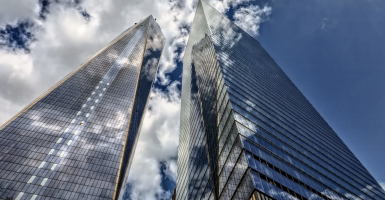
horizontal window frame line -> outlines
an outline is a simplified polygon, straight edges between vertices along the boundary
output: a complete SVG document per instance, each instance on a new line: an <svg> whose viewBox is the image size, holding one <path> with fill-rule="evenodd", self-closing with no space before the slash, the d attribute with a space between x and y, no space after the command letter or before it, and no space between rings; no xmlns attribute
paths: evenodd
<svg viewBox="0 0 385 200"><path fill-rule="evenodd" d="M329 127L326 128L330 128L330 130L326 130L325 125L329 126L328 125L326 121L324 122L327 124L319 124L319 123L314 121L315 119L314 120L308 116L308 114L303 115L305 116L295 115L298 116L294 118L298 119L296 118L299 117L303 120L306 121L310 121L314 122L309 124L315 124L317 125L319 129L323 129L326 132L334 131ZM239 76L244 76L236 72L232 69L227 67L228 74L232 77L234 77L233 80L237 82L245 88L253 88L253 85L247 84L248 85L244 85L247 83L243 83L237 80L238 75ZM283 99L275 95L275 93L271 93L274 95L265 94L267 93L263 92L264 93L263 97L270 100L272 99L276 100L277 99ZM285 106L283 107L288 108L287 105L282 104L282 105L277 107L281 110L283 109L280 107ZM261 86L261 84L260 83L256 83L254 84L258 84L254 86ZM290 108L296 108L289 104L288 104ZM234 82L231 80L227 80L229 79L225 80L227 81ZM245 86L249 86L250 87L245 87ZM252 93L256 95L255 93L255 92ZM301 113L305 113L307 112L303 112ZM257 96L261 96L259 95L257 95Z"/></svg>
<svg viewBox="0 0 385 200"><path fill-rule="evenodd" d="M229 175L223 188L219 195L219 199L221 197L225 190L227 185L229 184L229 180L235 169L237 164L238 164L238 160L239 162L241 158L243 153L245 152L245 150L242 146L242 143L241 145L241 151L238 157L235 162L234 166L229 174ZM232 149L233 151L234 146L233 146L230 151L230 154ZM227 161L227 160L230 158L226 159L226 163ZM245 172L247 172L247 168L246 170ZM237 137L239 134L238 132ZM232 144L235 145L235 144L236 143ZM248 165L247 162L246 165ZM217 175L220 176L220 175L221 174ZM247 173L243 173L245 174ZM241 141L240 142L241 144ZM235 195L235 192L234 193Z"/></svg>
<svg viewBox="0 0 385 200"><path fill-rule="evenodd" d="M363 171L363 169L366 169L361 166L357 166L357 164L355 163L353 163L348 160L347 161L349 162L359 168L361 168L359 169ZM247 93L250 93L248 92L244 91ZM323 149L325 148L320 147ZM244 96L241 94L240 94L240 95ZM281 115L280 115L281 117L283 116ZM232 82L231 80L230 82ZM268 105L267 107L269 107ZM354 159L356 159L355 157ZM367 176L366 178L368 178ZM290 117L289 116L289 118L290 118ZM319 146L319 145L318 144L318 146ZM333 151L333 150L332 149L332 151Z"/></svg>
<svg viewBox="0 0 385 200"><path fill-rule="evenodd" d="M232 123L231 128L227 137L226 138L225 142L223 147L224 149L226 142L228 142L230 138L230 133L235 129L237 129L236 125L236 121L234 119L233 125ZM229 153L226 158L224 163L226 163L229 156L230 156L230 152L231 152L238 136L238 134L240 134L238 130L237 131L237 136L236 134L235 139L231 145L231 147L229 151ZM220 158L223 152L223 149L222 150L219 154L218 158ZM223 167L219 169L218 173L220 174L221 173L224 166Z"/></svg>
<svg viewBox="0 0 385 200"><path fill-rule="evenodd" d="M353 172L338 164L339 163L332 158L331 159L328 155L322 154L326 157L327 157L335 162L336 164L337 165L345 169L351 173L353 174L358 173L363 177L368 179L371 180L359 171L355 172ZM326 163L330 163L329 162L321 158L317 155L308 150L308 148L302 146L302 145L295 141L289 138L287 139L289 139L298 145L307 150L318 158L326 162ZM253 108L253 110L254 110L265 117L268 118L278 126L279 126L283 129L287 130L290 134L292 132L288 130L278 124L273 120L269 117L268 117L264 114ZM246 102L245 102L236 95L232 94L232 92L228 92L240 101L247 105L250 105ZM293 136L297 138L303 142L311 146L308 142L304 141L296 136L294 134ZM334 158L336 159L340 162L342 162L346 165L345 161L338 159L338 157ZM357 176L356 177L364 182L366 182L367 181ZM245 110L255 117L258 118L258 117L246 110ZM264 109L257 105L258 107L268 113L268 111L264 110ZM234 102L232 103L234 103L240 107L243 108L243 107ZM321 154L323 153L321 152L320 152L316 149L313 149ZM341 171L341 172L347 176L351 176L347 174ZM286 124L285 123L278 119L276 119L284 124ZM259 126L257 127L259 127L268 132L268 131L263 128ZM340 171L339 169L333 166L336 170ZM298 150L290 145L289 146L296 150ZM274 127L270 127L276 130L277 132L281 132L273 128ZM283 142L282 140L273 135L276 138L282 141ZM374 184L376 183L371 183L367 185ZM280 133L286 137L285 134ZM265 121L264 123L269 126ZM288 145L285 141L284 143ZM323 149L322 147L319 148ZM309 156L304 155L307 157ZM240 94L240 95L244 96L241 94Z"/></svg>
<svg viewBox="0 0 385 200"><path fill-rule="evenodd" d="M276 157L278 159L282 161L290 166L291 166L297 170L301 172L307 176L311 178L317 182L323 185L327 188L328 188L338 194L342 197L347 198L344 195L331 188L325 184L319 181L315 178L309 174L305 172L293 165L282 159L275 154L269 150L258 144L251 140L246 137L242 136L250 142L267 152L271 155ZM328 179L346 190L352 192L348 189L347 189L334 181L335 180ZM319 173L321 173L317 171L318 170L314 170L316 171ZM356 195L356 196L360 197L357 195ZM254 154L253 152L252 154ZM306 163L305 165L307 165ZM327 176L326 178L328 178ZM360 199L362 199L361 197Z"/></svg>
<svg viewBox="0 0 385 200"><path fill-rule="evenodd" d="M340 176L321 165L316 161L303 154L303 153L299 151L295 148L273 135L271 135L275 138L286 144L286 145L307 158L311 160L319 166L330 173L333 174L341 180L347 184L355 188L359 191L363 193L372 198L372 195L368 194L367 193L366 191L362 191L362 190L363 189L357 188L357 186L353 185L345 179L340 177ZM303 161L286 151L269 140L263 137L262 137L264 140L280 149L281 151L285 152L290 155L294 158L301 161L301 162L305 164ZM250 120L242 114L238 112L235 110L232 111L236 112L242 116L249 121L265 131L265 132L269 133L270 132L261 127L257 124ZM340 172L344 174L346 176L350 178L354 181L359 185L362 185L362 183L352 178L348 175L336 168L336 167L332 166L335 170ZM233 102L245 111L257 118L259 119L258 117L246 110L241 106L234 102ZM279 131L262 120L260 121L262 121L267 125L278 132L283 135L286 135ZM326 177L328 177L328 176L308 165L311 168ZM369 190L375 196L377 196L381 197L381 196L370 190ZM306 148L294 141L289 138L292 141L303 148L308 149ZM324 159L322 159L308 150L308 151L314 155L318 158L322 160ZM362 178L355 176L360 180L365 181L361 179ZM242 123L236 120L238 123L242 124ZM366 185L361 187L366 188ZM277 126L281 126L279 125L277 124ZM253 132L255 131L250 130ZM299 139L301 138L296 137ZM329 162L324 161L327 163Z"/></svg>
<svg viewBox="0 0 385 200"><path fill-rule="evenodd" d="M274 165L259 157L255 155L251 152L247 150L244 150L250 153L254 158L258 158L258 159L262 160L270 165L274 166L272 167L274 168L267 166L267 167L271 168L271 169L276 171L276 172L281 174L282 175L292 179L292 180L294 179L296 183L303 187L302 185L303 185L307 186L303 188L305 188L316 194L321 197L328 200L333 200L324 195L320 192L306 184L294 177L282 170ZM261 172L254 170L256 169L251 168L251 170L255 171L259 174L261 174ZM275 169L276 168L283 172L284 173L282 173ZM266 175L262 173L264 176L268 176ZM272 180L275 182L278 182L274 180ZM268 177L268 178L272 179L269 177ZM263 162L262 164L264 164ZM283 185L282 183L281 185Z"/></svg>
<svg viewBox="0 0 385 200"><path fill-rule="evenodd" d="M303 120L304 116L297 115L294 113L296 117L293 118L297 119L297 117L300 117L304 122L308 121L312 121L314 123L309 123L310 127L312 127L311 124L317 124L317 125L319 129L323 129L328 133L332 133L336 135L336 134L331 128L329 131L325 129L325 127L317 123L319 122L314 122L314 120L305 114L305 120L304 118ZM249 84L248 85L244 85L247 83L243 83L237 80L235 75L233 74L240 74L237 72L233 72L233 70L231 69L226 71L231 71L227 74L231 74L229 75L235 78L231 78L233 80L231 80L226 79L226 81L232 82L236 81L238 84L235 84L234 85L239 88L242 88L238 86L239 83L241 86L242 84L243 88L251 88L246 86L253 86ZM269 99L270 101L272 100L270 99L282 99L275 96L273 98L270 94L268 98L266 94L262 96L264 97L263 98ZM284 106L287 108L283 103L282 106L278 106L279 109L277 110L285 110L280 107ZM354 154L350 155L348 151L347 154L347 155L351 156L353 155L354 157ZM245 92L249 94L250 96L250 92L243 90ZM259 96L261 95L254 94L256 93L255 92L253 92L254 95ZM341 139L340 143L343 144L342 140ZM228 87L232 87L230 86L225 83ZM318 129L313 128L311 129L315 129L313 131ZM340 140L340 138L336 137L336 138ZM261 84L257 83L255 83L259 85ZM307 113L305 112L300 112L303 113ZM335 140L331 140L332 142ZM346 150L340 149L344 151ZM295 107L290 106L293 108ZM328 125L327 122L326 125ZM292 109L287 109L290 110ZM240 76L242 76L241 74ZM263 93L265 93L264 91ZM275 102L274 100L273 102ZM330 137L329 135L328 137ZM333 132L330 132L331 131Z"/></svg>

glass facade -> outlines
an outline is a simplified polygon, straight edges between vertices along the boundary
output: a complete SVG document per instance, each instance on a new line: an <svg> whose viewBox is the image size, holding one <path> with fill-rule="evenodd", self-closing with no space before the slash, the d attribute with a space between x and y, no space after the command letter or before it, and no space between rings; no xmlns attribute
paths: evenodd
<svg viewBox="0 0 385 200"><path fill-rule="evenodd" d="M274 61L257 41L205 2L199 1L185 53L183 68L182 103L180 135L180 145L178 151L178 172L176 194L176 199L275 199L279 200L290 199L385 199L385 192L360 162Z"/></svg>
<svg viewBox="0 0 385 200"><path fill-rule="evenodd" d="M62 80L0 128L0 199L31 200L56 199L118 199L125 182L133 155L142 119L165 41L163 34L151 15L124 32L77 69Z"/></svg>

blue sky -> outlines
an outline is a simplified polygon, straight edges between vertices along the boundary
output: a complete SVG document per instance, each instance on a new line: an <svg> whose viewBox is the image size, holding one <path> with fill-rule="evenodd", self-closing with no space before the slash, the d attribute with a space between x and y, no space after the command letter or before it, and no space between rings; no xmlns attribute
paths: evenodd
<svg viewBox="0 0 385 200"><path fill-rule="evenodd" d="M117 0L113 2L98 0L65 0L57 2L46 0L0 0L0 90L0 124L6 121L68 73L73 70L124 30L151 14L155 17L167 39L157 78L146 115L135 157L130 181L134 183L135 197L141 199L169 199L175 185L179 122L181 77L183 51L188 38L188 31L193 19L197 0L160 0L155 2L150 0ZM379 182L385 182L385 154L383 154L385 138L385 78L385 6L385 2L378 0L352 0L348 1L318 0L313 1L299 0L286 1L282 0L261 0L257 1L241 0L210 0L208 2L244 28L258 40L290 78L365 166ZM253 19L247 18L247 14L253 14Z"/></svg>
<svg viewBox="0 0 385 200"><path fill-rule="evenodd" d="M385 140L385 89L385 25L385 1L306 1L294 0L292 1L271 1L259 2L262 4L267 3L272 7L273 11L269 21L261 24L259 41L307 98L378 181L385 181L385 154L381 153L385 150L384 144Z"/></svg>

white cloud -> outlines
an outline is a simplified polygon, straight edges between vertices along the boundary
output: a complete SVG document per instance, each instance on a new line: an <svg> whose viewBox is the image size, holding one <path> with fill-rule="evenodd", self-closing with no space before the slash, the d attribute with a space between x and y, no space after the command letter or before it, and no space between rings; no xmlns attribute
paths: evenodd
<svg viewBox="0 0 385 200"><path fill-rule="evenodd" d="M176 181L176 162L172 159L176 157L179 138L179 124L180 102L180 95L176 87L180 83L174 82L167 88L169 89L166 93L156 90L151 93L148 109L145 115L143 124L130 173L129 181L135 192L131 193L131 199L143 199L150 200L162 197L165 199L171 199L171 193L168 193L162 190L161 183L162 178L160 174L160 162L165 162L166 168L164 172L169 179Z"/></svg>
<svg viewBox="0 0 385 200"><path fill-rule="evenodd" d="M171 160L171 161L166 163L166 170L164 172L166 176L166 178L167 178L176 182L177 174L177 164L176 160Z"/></svg>
<svg viewBox="0 0 385 200"><path fill-rule="evenodd" d="M37 96L36 93L37 89L33 86L37 83L36 82L33 77L33 64L31 58L27 55L21 54L9 53L3 50L0 50L0 82L1 80L0 89L0 112L2 113L0 116L0 124L4 123L29 103L22 99L28 99L33 95Z"/></svg>
<svg viewBox="0 0 385 200"><path fill-rule="evenodd" d="M325 17L326 18L323 18L321 22L322 26L321 24L321 29L324 29L326 27L327 23L329 20L329 19Z"/></svg>
<svg viewBox="0 0 385 200"><path fill-rule="evenodd" d="M385 190L385 182L379 182L380 186Z"/></svg>
<svg viewBox="0 0 385 200"><path fill-rule="evenodd" d="M244 4L249 2L252 0L220 0L222 1L216 0L210 0L207 2L220 12L222 13L226 13L230 8L232 5L232 7L236 7L242 4Z"/></svg>
<svg viewBox="0 0 385 200"><path fill-rule="evenodd" d="M261 9L258 5L252 5L247 7L242 7L235 11L234 15L235 23L241 28L245 31L252 35L256 36L259 32L258 31L261 23L265 21L271 13L272 12L272 8L266 5Z"/></svg>
<svg viewBox="0 0 385 200"><path fill-rule="evenodd" d="M10 0L0 0L0 26L1 26L5 23L13 23L17 21L18 20L22 20L27 18L34 17L38 15L39 9L38 1L26 0L8 1Z"/></svg>
<svg viewBox="0 0 385 200"><path fill-rule="evenodd" d="M177 1L173 0L174 1L170 1L170 11L163 16L157 21L161 27L168 27L162 29L164 34L167 39L165 48L164 48L158 75L159 80L158 81L162 84L166 84L170 81L166 74L172 71L176 68L175 61L182 60L183 51L179 57L177 53L178 48L181 48L184 52L184 48L187 42L188 36L188 32L186 29L192 23L197 2L196 0Z"/></svg>

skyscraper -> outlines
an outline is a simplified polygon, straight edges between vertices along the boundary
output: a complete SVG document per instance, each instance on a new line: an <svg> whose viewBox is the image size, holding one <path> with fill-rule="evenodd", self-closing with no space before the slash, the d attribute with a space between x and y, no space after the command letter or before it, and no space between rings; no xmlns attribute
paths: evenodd
<svg viewBox="0 0 385 200"><path fill-rule="evenodd" d="M133 155L146 105L155 76L165 40L159 26L151 15L125 31L104 48L50 89L0 128L0 199L10 198L18 200L25 199L29 200L56 199L117 199L125 182Z"/></svg>
<svg viewBox="0 0 385 200"><path fill-rule="evenodd" d="M176 200L192 199L278 199L385 199L385 192L355 156L302 94L257 41L205 2L199 1L184 56L183 65L182 101L180 136L180 143L178 151L178 172L176 192Z"/></svg>

